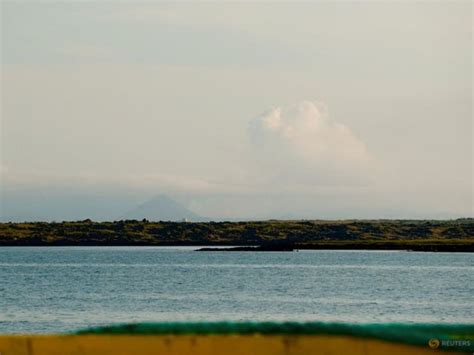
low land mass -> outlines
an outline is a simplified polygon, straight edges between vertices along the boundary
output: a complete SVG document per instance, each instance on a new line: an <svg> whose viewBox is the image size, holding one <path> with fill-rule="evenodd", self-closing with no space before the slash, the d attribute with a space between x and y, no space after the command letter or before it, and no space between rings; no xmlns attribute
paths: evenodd
<svg viewBox="0 0 474 355"><path fill-rule="evenodd" d="M226 246L250 247L255 246L261 251L293 250L298 249L355 249L474 252L474 219L470 218L453 220L346 220L336 221L314 220L300 220L284 221L280 220L233 222L153 222L145 220L126 220L110 222L96 222L89 220L70 222L51 222L0 223L0 246Z"/></svg>

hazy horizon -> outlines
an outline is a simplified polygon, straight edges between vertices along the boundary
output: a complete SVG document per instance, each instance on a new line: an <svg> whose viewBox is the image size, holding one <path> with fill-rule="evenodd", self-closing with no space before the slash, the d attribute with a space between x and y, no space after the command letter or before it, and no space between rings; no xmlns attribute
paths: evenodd
<svg viewBox="0 0 474 355"><path fill-rule="evenodd" d="M166 194L200 216L218 219L364 219L393 218L447 219L474 216L472 93L472 2L446 2L187 3L63 2L1 1L1 201L0 220L113 220L157 195Z"/></svg>

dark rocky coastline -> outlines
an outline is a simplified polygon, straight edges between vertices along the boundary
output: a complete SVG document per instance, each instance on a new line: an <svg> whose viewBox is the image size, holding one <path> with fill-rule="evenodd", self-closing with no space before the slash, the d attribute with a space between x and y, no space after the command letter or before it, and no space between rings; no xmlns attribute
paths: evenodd
<svg viewBox="0 0 474 355"><path fill-rule="evenodd" d="M469 252L474 252L474 219L440 220L345 220L339 221L305 220L283 221L277 220L237 222L153 222L146 220L128 220L109 222L96 222L89 220L70 222L51 222L0 223L0 246L175 246L228 247L230 251L290 251L294 249L338 249L391 250Z"/></svg>

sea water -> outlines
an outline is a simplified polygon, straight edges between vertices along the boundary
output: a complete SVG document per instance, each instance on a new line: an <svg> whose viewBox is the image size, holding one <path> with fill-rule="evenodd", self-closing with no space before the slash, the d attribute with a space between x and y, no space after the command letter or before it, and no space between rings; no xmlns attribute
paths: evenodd
<svg viewBox="0 0 474 355"><path fill-rule="evenodd" d="M367 323L371 322L472 323L474 319L474 254L386 251L219 252L197 252L195 247L2 247L0 251L0 333L65 332L105 324L148 321L209 321L220 320L243 321L329 321Z"/></svg>

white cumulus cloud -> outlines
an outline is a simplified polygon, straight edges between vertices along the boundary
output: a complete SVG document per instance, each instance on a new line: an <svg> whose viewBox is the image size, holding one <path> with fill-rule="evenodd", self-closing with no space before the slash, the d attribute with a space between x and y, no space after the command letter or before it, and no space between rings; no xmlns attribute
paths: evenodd
<svg viewBox="0 0 474 355"><path fill-rule="evenodd" d="M327 108L324 104L307 101L303 101L292 106L274 108L264 113L250 122L249 132L251 137L254 156L258 165L272 181L277 183L317 184L348 184L366 182L372 170L373 159L366 146L353 132L350 128L343 124L334 121L329 117Z"/></svg>

